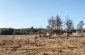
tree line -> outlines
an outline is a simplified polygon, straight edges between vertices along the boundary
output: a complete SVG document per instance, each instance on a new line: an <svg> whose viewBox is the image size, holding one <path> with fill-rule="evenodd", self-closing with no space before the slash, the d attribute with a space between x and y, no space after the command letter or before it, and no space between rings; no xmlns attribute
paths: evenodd
<svg viewBox="0 0 85 55"><path fill-rule="evenodd" d="M63 22L60 16L58 15L55 17L52 16L52 17L48 19L48 25L46 29L42 28L33 28L35 27L27 28L18 29L8 28L0 28L0 35L20 35L33 34L40 34L44 33L44 29L46 33L46 30L49 30L47 32L51 33L49 34L55 33L60 36L62 33L67 33L67 37L68 36L74 32L76 32L77 31L80 35L81 34L81 36L83 35L81 33L83 33L84 31L84 27L83 29L84 23L82 20L78 23L77 28L78 29L75 29L73 24L73 20L72 20L68 17L65 18L67 19Z"/></svg>
<svg viewBox="0 0 85 55"><path fill-rule="evenodd" d="M1 28L0 31L0 35L22 35L31 34L35 34L39 33L40 28L36 28L32 27L30 28L25 28L19 29L7 28Z"/></svg>
<svg viewBox="0 0 85 55"><path fill-rule="evenodd" d="M58 35L63 31L67 33L67 37L68 36L74 32L76 32L73 30L75 30L80 34L84 32L84 27L83 29L84 23L82 20L78 23L77 28L78 29L75 29L73 24L73 20L72 20L68 17L67 16L65 22L62 21L60 16L58 15L55 17L52 16L48 21L48 26L46 27L50 30L56 30L58 33ZM65 27L65 28L62 27L66 26ZM63 24L64 24L64 25L63 26Z"/></svg>

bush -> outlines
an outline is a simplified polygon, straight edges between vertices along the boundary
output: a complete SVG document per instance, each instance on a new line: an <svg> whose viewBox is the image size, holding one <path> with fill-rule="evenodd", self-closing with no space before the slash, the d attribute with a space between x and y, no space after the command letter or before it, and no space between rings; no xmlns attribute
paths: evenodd
<svg viewBox="0 0 85 55"><path fill-rule="evenodd" d="M0 34L3 35L12 35L14 31L14 29L10 28L4 28L0 29Z"/></svg>

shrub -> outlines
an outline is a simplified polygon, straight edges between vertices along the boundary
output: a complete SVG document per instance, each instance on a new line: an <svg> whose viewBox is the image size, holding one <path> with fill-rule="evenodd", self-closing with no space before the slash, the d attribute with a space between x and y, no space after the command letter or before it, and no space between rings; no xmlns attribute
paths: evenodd
<svg viewBox="0 0 85 55"><path fill-rule="evenodd" d="M0 29L0 34L3 35L12 35L14 31L14 29L10 28L4 28Z"/></svg>

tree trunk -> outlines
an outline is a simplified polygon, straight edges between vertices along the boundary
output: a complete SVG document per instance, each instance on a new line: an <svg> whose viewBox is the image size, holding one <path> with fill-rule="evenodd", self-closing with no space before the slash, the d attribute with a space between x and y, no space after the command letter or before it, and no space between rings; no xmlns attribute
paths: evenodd
<svg viewBox="0 0 85 55"><path fill-rule="evenodd" d="M67 37L69 37L69 33L67 33Z"/></svg>

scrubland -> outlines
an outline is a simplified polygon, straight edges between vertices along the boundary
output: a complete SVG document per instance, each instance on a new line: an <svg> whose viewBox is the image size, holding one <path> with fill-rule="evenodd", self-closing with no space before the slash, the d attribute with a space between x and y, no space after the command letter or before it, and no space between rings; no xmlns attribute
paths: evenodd
<svg viewBox="0 0 85 55"><path fill-rule="evenodd" d="M74 37L76 36L72 37L56 37L52 38L44 37L39 37L39 35L0 35L0 55L85 55L85 37Z"/></svg>

